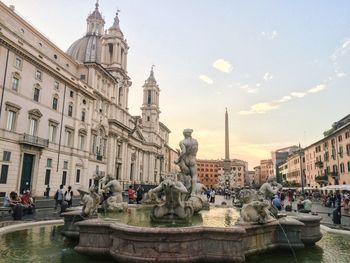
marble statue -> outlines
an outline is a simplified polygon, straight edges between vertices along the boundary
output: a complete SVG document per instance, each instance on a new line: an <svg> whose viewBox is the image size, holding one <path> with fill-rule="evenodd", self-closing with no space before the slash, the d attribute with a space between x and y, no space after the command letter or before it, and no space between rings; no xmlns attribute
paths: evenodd
<svg viewBox="0 0 350 263"><path fill-rule="evenodd" d="M100 201L100 195L95 191L97 190L95 186L93 184L89 189L89 191L81 190L83 189L78 189L78 191L80 194L82 198L81 199L83 205L82 210L82 216L87 217L92 217L97 215L97 212Z"/></svg>
<svg viewBox="0 0 350 263"><path fill-rule="evenodd" d="M178 152L179 156L175 162L175 164L179 165L181 172L185 175L189 175L191 178L191 189L190 193L191 195L195 195L195 186L197 182L197 171L196 156L198 149L198 143L196 139L192 138L192 134L193 130L191 129L186 129L183 131L184 139L179 143L180 149Z"/></svg>
<svg viewBox="0 0 350 263"><path fill-rule="evenodd" d="M278 184L275 176L269 176L266 182L260 187L259 192L263 195L266 200L271 200L272 197L281 189L282 189L282 185Z"/></svg>
<svg viewBox="0 0 350 263"><path fill-rule="evenodd" d="M260 188L257 192L254 190L248 189L244 189L240 192L239 197L240 201L243 205L241 211L241 223L260 224L266 223L277 219L278 214L278 210L271 204L271 198L283 187L277 183L276 177L270 176L267 181Z"/></svg>
<svg viewBox="0 0 350 263"><path fill-rule="evenodd" d="M163 191L165 195L165 202L161 202L153 207L151 211L151 218L153 221L172 220L182 220L187 221L193 216L194 210L192 206L185 201L185 197L188 192L186 188L182 182L177 180L177 174L169 174L156 188L149 190L149 198L157 200L159 192Z"/></svg>
<svg viewBox="0 0 350 263"><path fill-rule="evenodd" d="M105 207L107 211L120 211L118 212L125 211L127 208L127 203L123 201L123 197L122 195L123 189L119 181L111 176L111 175L107 174L101 181L105 184L102 186L102 190L105 191L110 190L108 191L112 194L111 195L105 202Z"/></svg>

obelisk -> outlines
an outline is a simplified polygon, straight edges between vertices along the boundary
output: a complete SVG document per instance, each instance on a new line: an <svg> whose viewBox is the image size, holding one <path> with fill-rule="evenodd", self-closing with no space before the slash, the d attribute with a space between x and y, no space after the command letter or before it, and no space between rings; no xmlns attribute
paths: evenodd
<svg viewBox="0 0 350 263"><path fill-rule="evenodd" d="M228 114L227 109L226 107L225 118L225 161L230 160L229 153L229 133L228 118Z"/></svg>
<svg viewBox="0 0 350 263"><path fill-rule="evenodd" d="M226 174L230 174L231 168L231 164L229 150L229 131L228 114L227 109L226 107L225 118L225 151L224 168L224 173Z"/></svg>

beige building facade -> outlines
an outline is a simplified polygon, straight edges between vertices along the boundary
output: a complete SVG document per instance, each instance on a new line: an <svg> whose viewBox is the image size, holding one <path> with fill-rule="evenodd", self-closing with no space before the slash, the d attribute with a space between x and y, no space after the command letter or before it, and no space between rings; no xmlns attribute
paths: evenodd
<svg viewBox="0 0 350 263"><path fill-rule="evenodd" d="M260 163L260 184L261 184L265 183L268 177L274 175L274 167L273 163L271 159L266 159L268 160L261 160Z"/></svg>
<svg viewBox="0 0 350 263"><path fill-rule="evenodd" d="M168 144L170 131L160 120L159 95L160 91L152 70L143 87L143 98L140 116L131 116L128 110L128 94L132 83L127 73L127 57L129 47L120 28L117 14L111 27L104 29L105 22L100 13L98 3L87 19L87 30L84 36L72 44L66 53L61 50L14 11L0 2L0 90L1 94L0 123L0 195L13 191L22 191L27 188L31 189L34 195L42 196L48 184L54 191L60 184L71 185L74 189L91 186L96 178L108 174L118 179L125 185L132 183L155 184L159 182L161 173L174 170L173 161L177 154Z"/></svg>
<svg viewBox="0 0 350 263"><path fill-rule="evenodd" d="M305 171L306 177L306 182L307 186L318 188L327 185L350 184L350 114L339 121L335 123L330 131L325 133L325 137L322 139L305 148L305 155L306 167Z"/></svg>
<svg viewBox="0 0 350 263"><path fill-rule="evenodd" d="M301 186L302 184L302 175L304 179L304 187L305 185L305 160L304 153L301 149L299 152L289 155L286 162L287 165L287 169L283 171L287 170L286 175L286 181L293 184Z"/></svg>

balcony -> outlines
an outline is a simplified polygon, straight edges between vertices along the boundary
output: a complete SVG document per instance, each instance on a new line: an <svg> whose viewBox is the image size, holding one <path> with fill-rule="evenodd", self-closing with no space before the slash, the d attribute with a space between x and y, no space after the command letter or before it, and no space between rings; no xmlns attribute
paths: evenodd
<svg viewBox="0 0 350 263"><path fill-rule="evenodd" d="M330 171L328 174L328 176L334 177L332 178L338 177L338 172L336 171Z"/></svg>
<svg viewBox="0 0 350 263"><path fill-rule="evenodd" d="M49 140L27 134L23 134L23 136L18 143L23 144L34 146L41 148L45 148L48 147L49 143Z"/></svg>
<svg viewBox="0 0 350 263"><path fill-rule="evenodd" d="M328 180L328 176L325 174L326 175L317 176L315 177L315 181L320 183L325 182L329 181Z"/></svg>
<svg viewBox="0 0 350 263"><path fill-rule="evenodd" d="M323 168L323 162L321 161L316 161L315 164L316 167Z"/></svg>

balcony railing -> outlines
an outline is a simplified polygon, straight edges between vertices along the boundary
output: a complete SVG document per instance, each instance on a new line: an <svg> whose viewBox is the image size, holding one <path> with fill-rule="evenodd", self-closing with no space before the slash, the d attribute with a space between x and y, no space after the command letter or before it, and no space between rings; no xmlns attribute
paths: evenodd
<svg viewBox="0 0 350 263"><path fill-rule="evenodd" d="M316 167L322 168L323 166L323 162L321 161L317 161L315 162L315 166L318 166Z"/></svg>
<svg viewBox="0 0 350 263"><path fill-rule="evenodd" d="M334 177L338 177L338 172L336 171L330 171L329 173L328 171L328 176L330 176L334 178Z"/></svg>
<svg viewBox="0 0 350 263"><path fill-rule="evenodd" d="M315 177L315 181L328 181L328 176L326 175L320 175L322 176L317 176Z"/></svg>
<svg viewBox="0 0 350 263"><path fill-rule="evenodd" d="M22 144L26 144L42 148L48 147L49 144L49 140L41 138L37 136L33 136L28 134L23 134L23 136L20 140L21 145Z"/></svg>

